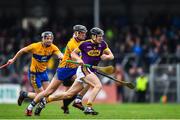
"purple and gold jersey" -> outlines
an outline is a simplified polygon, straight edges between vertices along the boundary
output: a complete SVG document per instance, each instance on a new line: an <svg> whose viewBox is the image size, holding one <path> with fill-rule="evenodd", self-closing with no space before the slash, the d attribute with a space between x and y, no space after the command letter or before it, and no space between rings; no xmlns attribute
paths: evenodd
<svg viewBox="0 0 180 120"><path fill-rule="evenodd" d="M79 46L79 50L81 54L82 60L83 60L85 64L98 65L98 64L101 59L102 58L100 58L103 53L103 51L109 49L107 44L104 40L100 43L94 43L93 40L89 40L82 42Z"/></svg>

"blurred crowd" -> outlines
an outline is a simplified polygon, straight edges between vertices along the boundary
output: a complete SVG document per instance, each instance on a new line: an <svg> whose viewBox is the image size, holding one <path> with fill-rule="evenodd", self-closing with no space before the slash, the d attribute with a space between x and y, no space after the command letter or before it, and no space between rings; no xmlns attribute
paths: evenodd
<svg viewBox="0 0 180 120"><path fill-rule="evenodd" d="M116 72L115 76L123 80L127 80L135 82L135 78L140 75L149 73L149 69L150 65L154 64L169 63L176 63L180 62L180 17L165 13L149 13L140 23L136 23L132 22L129 18L125 16L121 16L111 17L103 15L100 21L100 26L105 32L105 39L109 45L113 52L115 56L115 60L110 63L104 63L107 64L112 64L116 67ZM18 18L15 14L1 14L0 19L0 64L3 64L17 52L21 48L31 43L36 42L40 40L40 33L43 31L50 30L55 34L55 38L54 43L63 51L68 41L72 35L73 31L72 30L73 25L77 24L81 24L85 25L89 30L93 25L93 19L88 15L81 18L76 17L71 14L71 16L67 16L52 18L48 18L48 21L44 23L41 27L37 29L30 21L27 28L23 28L22 23L22 19ZM27 72L28 66L30 62L30 56L24 54L16 63L0 71L0 78L0 82L12 82L12 81L17 83L26 84L27 78ZM123 92L120 86L117 91ZM122 97L120 95L120 100Z"/></svg>

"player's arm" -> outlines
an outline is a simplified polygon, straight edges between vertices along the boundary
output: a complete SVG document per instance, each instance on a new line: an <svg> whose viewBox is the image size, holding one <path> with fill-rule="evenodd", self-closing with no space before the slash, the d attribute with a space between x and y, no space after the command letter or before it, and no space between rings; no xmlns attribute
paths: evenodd
<svg viewBox="0 0 180 120"><path fill-rule="evenodd" d="M8 60L8 64L10 64L14 63L16 59L20 57L22 54L30 52L33 48L30 44L29 46L23 48L18 51L13 58Z"/></svg>
<svg viewBox="0 0 180 120"><path fill-rule="evenodd" d="M109 48L106 48L103 52L102 57L101 55L101 60L113 60L114 59L114 55L113 54Z"/></svg>
<svg viewBox="0 0 180 120"><path fill-rule="evenodd" d="M54 49L53 55L54 53L60 61L61 60L63 59L63 55L62 52L58 49L59 48L55 46Z"/></svg>
<svg viewBox="0 0 180 120"><path fill-rule="evenodd" d="M61 60L62 60L64 55L60 52L57 54L58 59Z"/></svg>
<svg viewBox="0 0 180 120"><path fill-rule="evenodd" d="M78 55L80 52L79 48L76 48L71 54L71 58L78 62L78 63L83 64L84 64L84 63L80 56Z"/></svg>

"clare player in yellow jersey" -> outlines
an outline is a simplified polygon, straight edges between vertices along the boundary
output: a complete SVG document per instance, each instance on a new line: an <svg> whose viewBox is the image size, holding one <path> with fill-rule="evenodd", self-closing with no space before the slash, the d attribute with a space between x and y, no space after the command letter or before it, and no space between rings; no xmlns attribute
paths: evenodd
<svg viewBox="0 0 180 120"><path fill-rule="evenodd" d="M63 57L63 55L58 48L58 47L53 44L53 41L54 37L52 32L48 31L41 33L42 40L41 42L33 43L19 50L16 54L12 59L8 60L8 64L11 64L15 62L15 60L23 54L26 53L31 53L32 55L31 64L29 70L28 76L31 83L34 89L35 93L33 92L29 92L21 91L18 100L18 104L20 107L22 103L25 98L29 98L34 99L37 94L46 89L49 84L49 81L47 71L48 62L52 55L55 55L59 58L57 59L62 59Z"/></svg>
<svg viewBox="0 0 180 120"><path fill-rule="evenodd" d="M61 83L67 84L73 77L76 74L77 66L73 64L66 63L66 59L67 60L71 59L71 52L77 48L80 43L80 41L85 40L87 29L85 26L81 25L75 25L73 28L74 32L73 36L68 43L65 51L64 56L56 71L56 73L51 82L45 91L42 92L37 95L27 108L25 113L27 116L31 116L32 115L32 111L36 104L41 100L43 100L42 98L46 97L54 93ZM35 110L35 115L39 115L41 110Z"/></svg>

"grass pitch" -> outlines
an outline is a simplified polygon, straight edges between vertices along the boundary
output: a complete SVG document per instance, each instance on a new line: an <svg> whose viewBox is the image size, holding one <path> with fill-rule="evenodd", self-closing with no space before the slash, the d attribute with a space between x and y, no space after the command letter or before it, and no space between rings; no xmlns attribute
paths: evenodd
<svg viewBox="0 0 180 120"><path fill-rule="evenodd" d="M180 119L180 105L178 104L111 104L100 104L94 105L94 109L100 113L100 114L96 116L88 115L84 115L84 113L76 108L70 107L70 114L68 115L63 114L62 110L60 109L60 105L56 103L54 103L46 106L46 107L42 112L41 116L35 116L29 117L24 115L24 111L28 104L24 104L20 107L15 104L0 104L0 119L126 119L124 118L133 119Z"/></svg>

